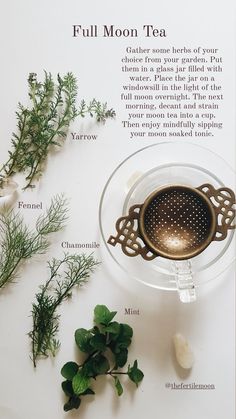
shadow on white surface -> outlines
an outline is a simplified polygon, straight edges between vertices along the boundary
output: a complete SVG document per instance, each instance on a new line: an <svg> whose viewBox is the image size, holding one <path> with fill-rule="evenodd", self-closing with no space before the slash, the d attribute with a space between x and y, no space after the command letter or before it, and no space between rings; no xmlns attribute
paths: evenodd
<svg viewBox="0 0 236 419"><path fill-rule="evenodd" d="M21 416L20 416L12 409L7 407L1 406L0 407L0 418L3 419L26 419Z"/></svg>

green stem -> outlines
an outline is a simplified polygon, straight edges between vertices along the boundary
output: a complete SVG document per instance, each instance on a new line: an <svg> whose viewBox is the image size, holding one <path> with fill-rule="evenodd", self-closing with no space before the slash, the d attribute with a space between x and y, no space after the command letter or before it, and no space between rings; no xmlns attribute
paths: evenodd
<svg viewBox="0 0 236 419"><path fill-rule="evenodd" d="M42 344L44 343L45 337L44 333L40 334L38 332L38 339L37 344L36 346L35 344L35 338L34 338L36 330L37 330L37 326L34 325L33 330L33 335L32 344L33 350L32 348L33 358L33 363L35 368L36 366L36 362L37 358L42 352L41 353ZM55 310L52 310L50 314L52 315L48 316L47 322L45 322L44 326L46 331L51 322L51 318L53 317ZM42 296L41 300L43 298ZM40 338L41 336L41 340ZM36 347L35 349L35 345Z"/></svg>
<svg viewBox="0 0 236 419"><path fill-rule="evenodd" d="M42 342L40 341L39 340L36 346L35 341L35 331L38 329L35 327L33 327L32 340L32 344L33 364L35 369L36 367L36 360L39 354L40 354L40 350ZM55 269L46 283L41 295L41 301L42 301L46 291L47 291L47 289L50 284L57 275L57 273L59 269L66 259L65 257L58 265L56 269ZM48 324L49 324L53 315L56 309L56 307L54 308L53 306L51 314L48 320ZM46 327L47 329L47 324ZM37 349L36 347L37 345Z"/></svg>
<svg viewBox="0 0 236 419"><path fill-rule="evenodd" d="M37 111L38 105L38 103L35 96L36 91L35 86L36 85L32 85L31 87L32 99L34 106L34 107Z"/></svg>
<svg viewBox="0 0 236 419"><path fill-rule="evenodd" d="M22 125L21 134L12 158L11 156L1 169L1 171L4 170L6 175L7 176L11 176L13 173L13 169L18 156L19 151L21 146L22 141L24 137L24 132L26 124L27 114L28 113L24 112L24 116ZM12 161L11 165L6 170L7 164L8 166L9 161Z"/></svg>
<svg viewBox="0 0 236 419"><path fill-rule="evenodd" d="M24 253L19 256L12 268L7 274L7 275L4 279L5 268L2 272L0 276L0 288L2 288L9 280L9 279L16 269L21 261L24 257L25 253L26 255L28 250L42 234L40 232L38 233L37 233L33 239L25 249L24 247ZM2 280L3 277L3 282Z"/></svg>
<svg viewBox="0 0 236 419"><path fill-rule="evenodd" d="M55 303L55 308L60 305L64 298L66 298L68 294L75 284L79 283L80 279L83 278L88 268L85 266L81 272L81 267L79 267L75 275L74 276L66 289L57 300ZM80 272L79 277L78 279L77 275L77 272Z"/></svg>
<svg viewBox="0 0 236 419"><path fill-rule="evenodd" d="M26 180L30 180L29 181L23 189L24 190L32 186L32 181L33 181L38 169L38 168L41 164L47 153L47 150L53 140L58 133L63 127L65 122L66 116L65 114L64 116L58 125L55 132L51 135L43 148L42 147L41 154L36 161L36 164L32 166L30 173L27 175Z"/></svg>
<svg viewBox="0 0 236 419"><path fill-rule="evenodd" d="M4 277L5 269L0 276L0 288L2 288L9 280L9 279L16 269L20 262L22 258L23 257L19 257L13 267L10 271L11 272L8 272L6 277L4 279Z"/></svg>
<svg viewBox="0 0 236 419"><path fill-rule="evenodd" d="M126 375L129 373L127 372L123 372L111 370L105 373L107 375L112 375L110 376L117 375L119 374L120 375Z"/></svg>

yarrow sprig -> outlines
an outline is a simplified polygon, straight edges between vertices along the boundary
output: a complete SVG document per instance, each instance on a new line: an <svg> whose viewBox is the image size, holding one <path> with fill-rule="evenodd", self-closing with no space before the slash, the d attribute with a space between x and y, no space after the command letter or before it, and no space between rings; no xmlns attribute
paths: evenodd
<svg viewBox="0 0 236 419"><path fill-rule="evenodd" d="M9 156L7 161L0 170L0 186L7 179L16 173L23 172L25 176L26 183L24 188L33 187L35 181L42 175L48 154L53 148L62 146L71 122L78 116L84 117L87 112L91 117L95 116L98 122L104 122L108 118L112 118L116 115L114 109L107 109L107 103L103 104L94 98L87 106L83 99L78 109L76 104L77 96L77 79L70 71L62 78L58 73L56 83L53 79L51 73L44 71L44 82L39 82L36 73L29 73L28 82L30 103L29 107L25 107L23 104L19 103L16 114L17 120L17 132L12 134L12 149L8 152Z"/></svg>

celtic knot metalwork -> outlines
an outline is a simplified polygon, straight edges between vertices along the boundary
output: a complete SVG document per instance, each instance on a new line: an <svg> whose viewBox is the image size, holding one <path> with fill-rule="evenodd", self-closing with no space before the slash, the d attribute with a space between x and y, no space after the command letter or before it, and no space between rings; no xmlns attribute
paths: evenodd
<svg viewBox="0 0 236 419"><path fill-rule="evenodd" d="M143 204L136 204L131 207L127 216L119 217L116 223L116 227L117 235L109 237L108 243L113 246L119 243L124 254L131 257L141 255L143 259L148 260L154 259L162 253L157 251L155 252L148 243L143 232L141 232L143 218L141 221L139 216L143 217L143 210L145 207L145 203L149 198ZM235 194L230 188L224 187L216 189L210 184L207 183L195 188L202 192L209 200L209 205L211 205L215 213L216 217L214 224L212 233L213 235L212 241L220 241L226 238L229 230L232 230L236 228L235 221L236 209ZM171 217L168 214L167 217Z"/></svg>
<svg viewBox="0 0 236 419"><path fill-rule="evenodd" d="M201 190L210 200L217 216L216 231L215 235L212 240L220 241L226 238L229 230L235 229L236 227L234 220L235 220L236 211L235 194L230 188L224 187L216 189L210 184L204 184L197 188L197 189Z"/></svg>
<svg viewBox="0 0 236 419"><path fill-rule="evenodd" d="M116 225L117 236L109 236L108 243L114 246L118 243L120 244L124 253L128 256L134 257L135 256L140 255L146 260L151 260L157 257L144 243L140 236L138 223L139 215L142 205L135 205L130 207L129 212L127 216L121 217L117 220Z"/></svg>

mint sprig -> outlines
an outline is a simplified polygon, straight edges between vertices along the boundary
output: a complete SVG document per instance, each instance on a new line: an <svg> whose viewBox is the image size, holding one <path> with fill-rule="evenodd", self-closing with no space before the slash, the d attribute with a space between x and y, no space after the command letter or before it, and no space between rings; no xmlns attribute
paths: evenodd
<svg viewBox="0 0 236 419"><path fill-rule="evenodd" d="M62 390L69 399L64 406L65 411L79 408L81 403L82 396L95 394L91 387L94 381L100 375L104 375L111 376L114 380L114 387L118 396L123 395L123 387L120 381L119 376L125 375L138 386L144 376L143 372L139 369L137 360L135 360L132 366L128 365L128 369L124 372L119 369L124 367L128 359L128 348L132 342L133 332L132 328L127 324L117 322L113 320L117 312L111 311L104 305L97 305L94 310L94 318L95 326L91 329L87 330L82 328L75 330L75 341L77 346L80 351L87 354L87 357L81 365L71 361L66 363L61 370L61 374L66 380L62 382Z"/></svg>

